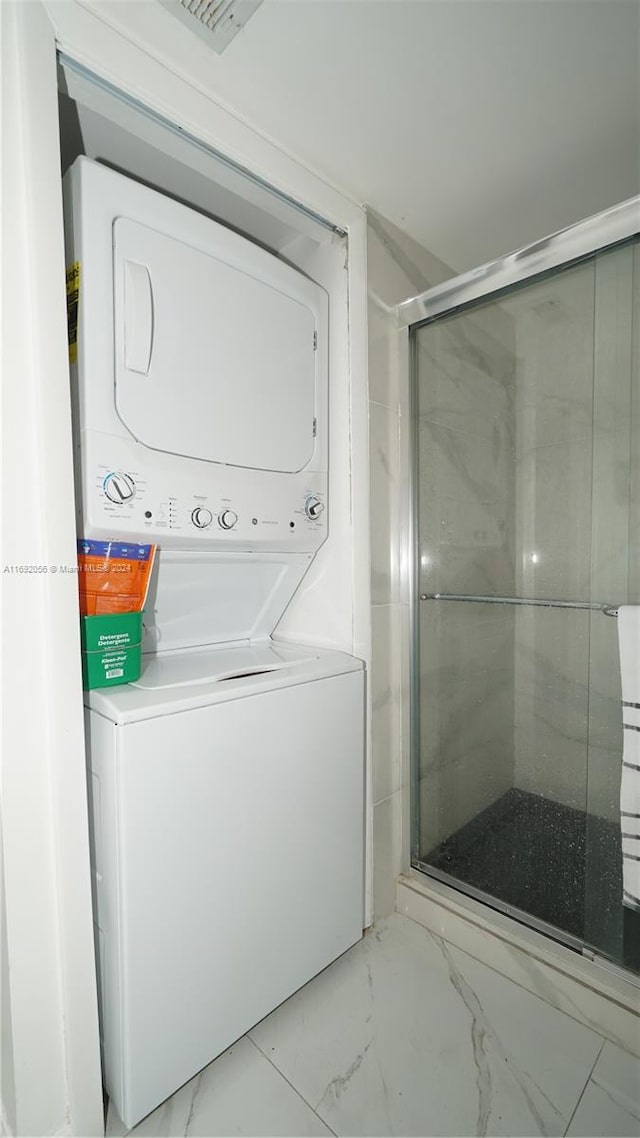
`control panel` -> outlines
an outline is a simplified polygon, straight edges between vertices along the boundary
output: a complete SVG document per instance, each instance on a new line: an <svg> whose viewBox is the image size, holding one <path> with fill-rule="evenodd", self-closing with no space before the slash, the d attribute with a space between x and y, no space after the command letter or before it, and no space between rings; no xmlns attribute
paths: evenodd
<svg viewBox="0 0 640 1138"><path fill-rule="evenodd" d="M107 538L116 534L174 549L255 549L313 553L327 538L327 476L321 472L306 472L297 476L270 474L266 479L260 472L152 454L152 468L141 466L140 448L116 437L87 432L82 449L84 495L82 531L86 537Z"/></svg>

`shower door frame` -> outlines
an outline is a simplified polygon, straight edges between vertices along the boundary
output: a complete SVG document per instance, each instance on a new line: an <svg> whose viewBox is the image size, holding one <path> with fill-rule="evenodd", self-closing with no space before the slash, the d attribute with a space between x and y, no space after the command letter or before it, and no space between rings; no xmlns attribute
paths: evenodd
<svg viewBox="0 0 640 1138"><path fill-rule="evenodd" d="M410 846L406 860L413 869L440 882L454 893L465 895L572 949L635 982L634 973L586 946L584 941L421 860L418 855L419 796L418 781L420 739L419 723L420 675L419 638L419 611L421 599L418 587L418 532L417 505L418 449L416 444L418 391L416 336L420 328L510 292L514 286L542 278L553 271L567 268L640 236L640 199L638 195L558 232L434 287L397 305L396 316L405 373L408 377L408 494L405 539L402 560L406 568L405 585L410 617L409 658L409 706L408 713L410 784ZM617 615L615 597L607 603L582 604L576 607L598 610L609 616ZM425 594L424 599L439 601L463 599L445 595ZM496 598L492 602L513 603L512 598ZM533 604L546 605L557 603L533 599Z"/></svg>

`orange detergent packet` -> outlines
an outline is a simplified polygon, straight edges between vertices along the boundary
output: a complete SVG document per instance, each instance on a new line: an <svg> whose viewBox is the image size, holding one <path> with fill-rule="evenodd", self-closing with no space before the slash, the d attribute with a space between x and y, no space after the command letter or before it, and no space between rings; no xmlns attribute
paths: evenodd
<svg viewBox="0 0 640 1138"><path fill-rule="evenodd" d="M77 542L79 592L81 615L86 616L142 611L146 600L156 549L156 545L143 545L118 541L97 541L82 539Z"/></svg>

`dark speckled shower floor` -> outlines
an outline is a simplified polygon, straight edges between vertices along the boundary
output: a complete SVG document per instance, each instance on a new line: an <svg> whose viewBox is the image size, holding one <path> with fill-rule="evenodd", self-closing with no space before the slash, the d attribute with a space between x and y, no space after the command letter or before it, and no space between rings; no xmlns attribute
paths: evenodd
<svg viewBox="0 0 640 1138"><path fill-rule="evenodd" d="M598 951L636 971L640 971L640 914L621 906L622 868L619 827L607 821L514 788L435 848L421 855L420 861L582 940Z"/></svg>

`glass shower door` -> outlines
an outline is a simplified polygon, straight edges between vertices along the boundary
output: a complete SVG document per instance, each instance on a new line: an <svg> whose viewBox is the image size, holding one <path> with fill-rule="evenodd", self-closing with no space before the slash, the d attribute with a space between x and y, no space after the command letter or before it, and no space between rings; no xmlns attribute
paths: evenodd
<svg viewBox="0 0 640 1138"><path fill-rule="evenodd" d="M414 330L417 620L414 773L415 815L414 864L579 948L587 944L617 960L624 958L619 809L621 731L616 619L605 610L628 598L629 528L634 522L628 485L633 484L631 377L621 294L627 298L638 246L626 245L437 319Z"/></svg>

